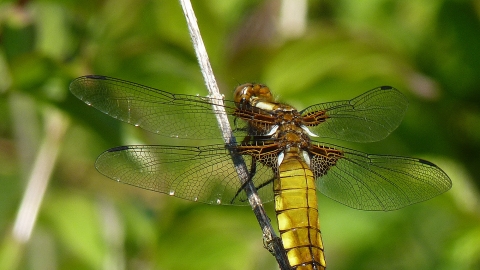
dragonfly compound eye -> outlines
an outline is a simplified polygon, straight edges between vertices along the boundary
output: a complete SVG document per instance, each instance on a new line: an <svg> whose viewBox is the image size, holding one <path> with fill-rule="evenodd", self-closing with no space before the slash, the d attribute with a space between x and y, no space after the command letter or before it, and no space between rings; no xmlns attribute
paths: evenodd
<svg viewBox="0 0 480 270"><path fill-rule="evenodd" d="M250 104L252 98L257 98L255 99L270 102L274 99L273 98L269 88L265 85L261 84L246 83L239 86L235 89L234 96L234 101L238 103L242 103L249 102Z"/></svg>

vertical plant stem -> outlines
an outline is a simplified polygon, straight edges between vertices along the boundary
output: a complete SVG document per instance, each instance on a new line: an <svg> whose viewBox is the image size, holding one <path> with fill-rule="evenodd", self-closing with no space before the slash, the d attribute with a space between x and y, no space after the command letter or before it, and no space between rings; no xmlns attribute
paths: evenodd
<svg viewBox="0 0 480 270"><path fill-rule="evenodd" d="M270 251L274 254L281 269L284 270L290 269L286 254L281 239L276 234L264 209L253 182L249 180L249 173L246 165L241 155L237 154L235 151L231 151L231 156L237 172L239 176L239 180L242 184L246 183L245 188L249 202L253 210L262 229L265 243L269 246ZM190 34L199 63L205 82L209 92L209 96L215 101L222 101L222 96L218 88L200 32L193 9L189 0L180 0L186 19ZM236 141L228 121L227 115L221 104L214 104L213 111L221 111L225 113L221 114L216 114L218 123L224 140L227 145L235 145Z"/></svg>
<svg viewBox="0 0 480 270"><path fill-rule="evenodd" d="M53 170L60 147L64 133L68 124L66 119L58 111L48 110L46 113L46 129L44 137L30 174L26 189L14 223L13 232L13 237L22 244L29 240L34 227L35 223L51 174Z"/></svg>
<svg viewBox="0 0 480 270"><path fill-rule="evenodd" d="M30 240L43 200L53 170L56 162L64 134L68 126L68 121L60 112L53 110L45 110L45 132L38 151L31 167L26 188L14 222L12 232L5 240L0 250L0 269L16 269L20 263L24 250L24 244Z"/></svg>

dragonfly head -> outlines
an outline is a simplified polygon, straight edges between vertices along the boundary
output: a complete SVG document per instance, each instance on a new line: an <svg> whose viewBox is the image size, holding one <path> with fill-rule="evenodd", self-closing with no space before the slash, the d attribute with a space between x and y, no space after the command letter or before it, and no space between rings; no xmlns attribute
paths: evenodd
<svg viewBox="0 0 480 270"><path fill-rule="evenodd" d="M235 89L234 94L234 101L237 103L251 103L252 98L263 101L269 102L273 102L273 97L270 90L267 86L262 84L247 83L239 86Z"/></svg>

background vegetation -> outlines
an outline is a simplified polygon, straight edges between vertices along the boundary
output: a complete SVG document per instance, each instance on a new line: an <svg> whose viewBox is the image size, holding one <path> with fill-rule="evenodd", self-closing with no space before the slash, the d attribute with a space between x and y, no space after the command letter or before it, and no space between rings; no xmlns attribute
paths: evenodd
<svg viewBox="0 0 480 270"><path fill-rule="evenodd" d="M110 147L135 143L159 143L163 140L119 122L85 105L69 93L68 85L73 78L87 74L101 74L132 81L177 93L206 94L178 1L144 0L67 1L63 0L4 1L0 1L0 233L0 269L277 269L274 259L263 247L261 233L250 208L202 205L115 183L97 173L93 166L96 156ZM480 163L480 2L472 0L364 0L308 1L305 16L290 7L283 13L280 5L289 1L218 0L193 2L214 70L224 94L229 97L237 83L254 81L268 84L280 100L301 108L314 103L351 98L379 85L393 85L409 97L410 106L402 125L384 141L370 144L340 143L345 146L368 152L421 157L434 162L447 172L453 181L452 190L432 200L392 212L369 212L350 209L319 195L321 224L329 269L480 269L480 209L479 205ZM53 172L43 178L49 181L32 235L24 242L12 233L29 178L44 175L33 168L49 168L48 161L52 162ZM300 19L299 28L294 22L280 23L287 19ZM42 194L41 190L34 188L33 194ZM272 205L267 206L273 219Z"/></svg>

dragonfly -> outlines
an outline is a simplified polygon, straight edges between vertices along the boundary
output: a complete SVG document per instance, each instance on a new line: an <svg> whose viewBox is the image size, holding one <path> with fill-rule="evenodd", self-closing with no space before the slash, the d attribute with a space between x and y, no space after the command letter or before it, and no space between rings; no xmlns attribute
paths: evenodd
<svg viewBox="0 0 480 270"><path fill-rule="evenodd" d="M408 101L401 92L390 86L378 87L350 100L319 103L300 110L286 104L275 101L269 88L261 84L249 83L236 86L233 100L215 100L209 97L171 93L136 83L100 75L88 75L72 80L70 90L78 99L112 117L156 134L181 140L183 145L132 145L115 147L104 152L96 159L95 166L100 173L116 181L192 201L216 205L248 205L247 195L235 169L230 153L234 151L244 158L249 174L249 181L253 182L262 201L274 203L280 235L291 269L326 269L325 257L318 216L317 191L336 201L352 208L363 210L390 211L430 199L449 190L453 184L447 174L434 164L423 159L397 156L368 154L332 144L315 141L314 138L327 138L364 143L382 140L398 127L408 107ZM238 143L224 144L216 118L216 114L227 114ZM211 105L220 103L222 108Z"/></svg>

